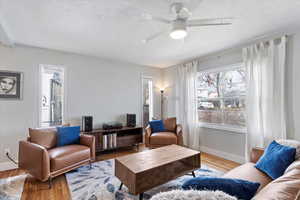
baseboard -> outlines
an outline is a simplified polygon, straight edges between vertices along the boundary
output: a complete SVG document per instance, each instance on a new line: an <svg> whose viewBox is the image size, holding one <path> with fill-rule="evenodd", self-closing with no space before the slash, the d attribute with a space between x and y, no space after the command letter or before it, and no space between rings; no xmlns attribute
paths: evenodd
<svg viewBox="0 0 300 200"><path fill-rule="evenodd" d="M245 159L244 157L229 153L221 151L214 149L204 146L200 146L200 151L202 151L216 156L221 157L225 159L233 161L239 163L245 163Z"/></svg>
<svg viewBox="0 0 300 200"><path fill-rule="evenodd" d="M8 170L17 169L18 168L17 165L13 164L15 163L9 162L3 162L1 163L0 164L0 171L4 171Z"/></svg>

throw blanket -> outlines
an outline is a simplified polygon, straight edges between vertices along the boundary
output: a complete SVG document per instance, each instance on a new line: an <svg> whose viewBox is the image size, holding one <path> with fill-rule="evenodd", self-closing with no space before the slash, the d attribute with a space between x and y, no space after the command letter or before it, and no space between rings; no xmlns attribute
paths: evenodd
<svg viewBox="0 0 300 200"><path fill-rule="evenodd" d="M221 191L206 191L186 190L187 191L179 190L174 190L172 191L159 193L159 194L153 196L150 200L168 200L172 199L181 200L236 200L238 199L225 193Z"/></svg>

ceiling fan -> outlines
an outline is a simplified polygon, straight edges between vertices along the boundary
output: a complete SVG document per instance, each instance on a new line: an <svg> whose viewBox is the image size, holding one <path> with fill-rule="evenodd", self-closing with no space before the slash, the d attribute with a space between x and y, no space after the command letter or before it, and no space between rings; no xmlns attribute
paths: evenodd
<svg viewBox="0 0 300 200"><path fill-rule="evenodd" d="M204 26L212 26L227 25L231 25L232 23L232 19L234 18L224 18L202 19L188 19L190 18L192 14L188 8L184 6L185 5L181 2L175 2L177 3L172 3L170 7L170 11L175 15L175 19L171 20L160 17L153 16L149 14L145 14L144 16L146 19L155 21L163 23L169 25L171 29L169 30L165 30L152 35L142 41L143 43L147 43L152 40L167 32L168 32L170 37L173 39L177 40L179 39L183 39L187 36L188 32L188 28Z"/></svg>

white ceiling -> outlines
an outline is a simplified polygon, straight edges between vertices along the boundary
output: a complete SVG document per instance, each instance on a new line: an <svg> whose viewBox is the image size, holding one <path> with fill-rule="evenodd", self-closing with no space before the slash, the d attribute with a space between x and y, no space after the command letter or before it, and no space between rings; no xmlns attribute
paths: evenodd
<svg viewBox="0 0 300 200"><path fill-rule="evenodd" d="M172 0L0 0L0 14L7 33L14 42L33 46L90 55L144 65L164 67L176 64L193 57L204 55L226 48L234 46L266 33L271 33L275 30L283 30L287 28L300 25L300 0ZM145 38L167 27L166 25L146 20L141 17L145 12L164 17L172 17L168 8L171 2L184 1L194 12L191 18L235 17L234 24L230 26L210 27L202 27L190 29L188 37L183 41L171 40L167 33L145 45L141 41Z"/></svg>

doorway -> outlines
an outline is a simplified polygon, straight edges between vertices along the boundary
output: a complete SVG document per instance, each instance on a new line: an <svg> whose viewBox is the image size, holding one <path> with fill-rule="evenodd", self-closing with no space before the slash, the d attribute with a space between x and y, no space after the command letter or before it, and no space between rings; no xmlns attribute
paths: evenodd
<svg viewBox="0 0 300 200"><path fill-rule="evenodd" d="M147 77L143 76L142 79L142 119L143 125L145 128L148 124L153 118L153 82L152 77Z"/></svg>

